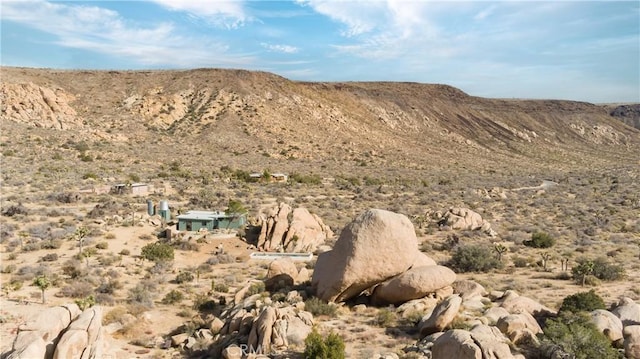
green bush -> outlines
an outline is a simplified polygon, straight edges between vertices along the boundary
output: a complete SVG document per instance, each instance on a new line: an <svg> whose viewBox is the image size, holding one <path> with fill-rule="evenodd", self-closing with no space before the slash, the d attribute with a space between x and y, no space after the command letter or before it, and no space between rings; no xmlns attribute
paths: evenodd
<svg viewBox="0 0 640 359"><path fill-rule="evenodd" d="M573 294L568 296L564 298L561 306L559 310L560 312L564 312L569 311L575 313L581 311L590 312L597 309L605 309L605 304L603 300L594 290L590 290L589 292L585 292Z"/></svg>
<svg viewBox="0 0 640 359"><path fill-rule="evenodd" d="M183 271L178 274L175 279L175 283L180 284L193 281L194 280L194 276L191 272L185 271Z"/></svg>
<svg viewBox="0 0 640 359"><path fill-rule="evenodd" d="M184 298L184 296L182 292L178 290L170 290L172 291L168 292L162 300L163 305L164 304L173 304L181 302Z"/></svg>
<svg viewBox="0 0 640 359"><path fill-rule="evenodd" d="M168 244L156 242L157 243L151 243L144 246L141 251L141 256L145 259L156 262L165 261L170 261L174 259L174 251L173 247Z"/></svg>
<svg viewBox="0 0 640 359"><path fill-rule="evenodd" d="M608 263L606 259L602 258L591 260L584 258L577 259L577 265L572 268L572 273L575 280L579 283L588 284L587 279L591 276L604 281L610 281L619 280L623 278L625 274L624 269L621 265L612 264Z"/></svg>
<svg viewBox="0 0 640 359"><path fill-rule="evenodd" d="M309 297L305 302L305 310L312 313L315 316L319 316L323 315L331 317L335 317L337 313L337 309L335 305L332 305L316 297Z"/></svg>
<svg viewBox="0 0 640 359"><path fill-rule="evenodd" d="M545 232L536 232L531 234L531 240L526 240L522 243L526 246L537 248L548 248L552 247L555 243L555 239Z"/></svg>
<svg viewBox="0 0 640 359"><path fill-rule="evenodd" d="M451 259L448 263L448 266L458 272L486 272L492 269L502 268L503 264L495 255L491 247L480 245L465 245L457 248Z"/></svg>
<svg viewBox="0 0 640 359"><path fill-rule="evenodd" d="M345 345L343 339L338 334L334 333L329 334L325 339L314 328L305 340L305 344L304 357L311 359L345 359Z"/></svg>
<svg viewBox="0 0 640 359"><path fill-rule="evenodd" d="M251 284L248 290L247 295L249 296L265 292L266 289L265 286L264 282L256 282L252 284Z"/></svg>
<svg viewBox="0 0 640 359"><path fill-rule="evenodd" d="M552 353L558 357L566 357L562 354L567 354L567 357L578 359L591 359L595 358L604 359L619 359L617 351L611 345L609 341L595 326L591 321L590 316L586 313L582 313L562 312L558 318L550 319L546 320L541 342L542 351ZM541 357L551 357L543 355Z"/></svg>

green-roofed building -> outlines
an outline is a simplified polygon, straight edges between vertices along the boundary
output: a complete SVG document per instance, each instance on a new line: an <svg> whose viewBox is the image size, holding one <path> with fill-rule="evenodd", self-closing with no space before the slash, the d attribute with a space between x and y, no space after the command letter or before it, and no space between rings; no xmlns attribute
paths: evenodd
<svg viewBox="0 0 640 359"><path fill-rule="evenodd" d="M177 228L180 231L198 231L203 228L211 231L215 229L236 229L241 227L247 223L246 216L245 214L226 215L226 213L218 211L190 211L177 217L178 221Z"/></svg>

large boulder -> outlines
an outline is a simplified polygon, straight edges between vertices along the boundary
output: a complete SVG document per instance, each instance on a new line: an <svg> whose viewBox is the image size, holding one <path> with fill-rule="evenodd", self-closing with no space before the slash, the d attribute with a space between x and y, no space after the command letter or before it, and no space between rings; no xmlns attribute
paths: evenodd
<svg viewBox="0 0 640 359"><path fill-rule="evenodd" d="M601 333L603 333L611 342L615 342L623 339L623 325L621 320L616 316L612 313L606 310L598 309L591 312L592 321Z"/></svg>
<svg viewBox="0 0 640 359"><path fill-rule="evenodd" d="M286 257L277 259L271 262L269 266L265 281L265 286L267 290L276 290L280 288L293 286L298 276L298 270L293 261L289 258Z"/></svg>
<svg viewBox="0 0 640 359"><path fill-rule="evenodd" d="M624 332L624 342L625 354L628 359L640 359L640 325L631 325L625 327Z"/></svg>
<svg viewBox="0 0 640 359"><path fill-rule="evenodd" d="M433 344L432 349L432 358L437 359L510 359L514 358L510 351L508 344L501 341L498 336L488 334L486 330L480 330L476 333L458 329L454 329L446 332L437 338ZM494 331L489 332L494 333Z"/></svg>
<svg viewBox="0 0 640 359"><path fill-rule="evenodd" d="M514 291L508 289L502 298L501 306L511 313L516 314L526 312L537 318L540 317L546 317L555 315L557 313L551 309L532 299L524 296L521 296Z"/></svg>
<svg viewBox="0 0 640 359"><path fill-rule="evenodd" d="M312 285L318 297L326 301L340 302L359 295L362 291L408 270L413 264L419 251L417 239L413 225L406 216L380 209L370 209L360 215L343 229L340 236L332 250L319 254L312 278Z"/></svg>
<svg viewBox="0 0 640 359"><path fill-rule="evenodd" d="M258 224L261 228L257 243L257 249L265 251L306 252L315 252L318 247L324 244L326 239L333 237L333 233L329 227L316 215L312 214L306 209L302 207L292 209L287 203L281 203L276 206L269 208L266 212L259 215L258 220Z"/></svg>
<svg viewBox="0 0 640 359"><path fill-rule="evenodd" d="M419 324L420 332L422 337L444 330L455 318L458 314L462 303L462 298L458 295L451 295L435 307L429 316Z"/></svg>
<svg viewBox="0 0 640 359"><path fill-rule="evenodd" d="M440 289L450 285L455 281L456 275L452 270L446 267L435 265L422 267L412 268L407 271L376 287L372 297L373 302L379 304L400 304L415 299L421 298Z"/></svg>
<svg viewBox="0 0 640 359"><path fill-rule="evenodd" d="M312 214L305 208L300 207L293 210L292 218L286 235L283 240L284 247L286 252L314 252L318 246L322 245L327 238L333 237L333 233L329 227L325 225L321 219L316 215Z"/></svg>
<svg viewBox="0 0 640 359"><path fill-rule="evenodd" d="M78 318L71 323L60 339L59 343L57 344L53 358L55 359L70 358L94 358L96 351L101 350L96 347L96 343L102 329L102 309L98 306L94 306L83 311Z"/></svg>
<svg viewBox="0 0 640 359"><path fill-rule="evenodd" d="M622 322L624 326L633 325L640 325L640 305L633 300L629 298L622 298L619 303L617 307L612 310L612 313L618 317Z"/></svg>

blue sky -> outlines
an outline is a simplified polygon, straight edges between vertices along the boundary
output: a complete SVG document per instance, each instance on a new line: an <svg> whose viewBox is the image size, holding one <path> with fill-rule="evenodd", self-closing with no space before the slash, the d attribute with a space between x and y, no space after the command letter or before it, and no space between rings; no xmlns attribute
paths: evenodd
<svg viewBox="0 0 640 359"><path fill-rule="evenodd" d="M157 0L149 1L88 1L2 0L0 4L1 32L1 64L7 66L41 67L71 69L178 69L212 67L270 71L293 80L318 81L406 81L449 84L475 96L507 98L552 98L596 102L640 102L640 2L584 1L431 1L385 0L349 1L321 0L267 1Z"/></svg>

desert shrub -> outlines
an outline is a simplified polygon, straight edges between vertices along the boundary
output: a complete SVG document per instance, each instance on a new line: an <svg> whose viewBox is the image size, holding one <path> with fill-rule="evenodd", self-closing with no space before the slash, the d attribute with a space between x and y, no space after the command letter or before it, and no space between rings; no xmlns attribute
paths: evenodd
<svg viewBox="0 0 640 359"><path fill-rule="evenodd" d="M174 283L180 284L193 281L194 280L194 276L191 272L185 271L181 271L176 277L174 281L176 282Z"/></svg>
<svg viewBox="0 0 640 359"><path fill-rule="evenodd" d="M8 264L10 265L3 266L1 271L0 272L4 274L8 274L13 273L16 269L17 268L15 264Z"/></svg>
<svg viewBox="0 0 640 359"><path fill-rule="evenodd" d="M42 241L40 245L41 249L59 249L62 245L63 241L59 239L52 239L50 240L46 240Z"/></svg>
<svg viewBox="0 0 640 359"><path fill-rule="evenodd" d="M188 240L183 240L185 241L180 241L174 245L177 249L185 251L199 251L199 247L197 243L192 242Z"/></svg>
<svg viewBox="0 0 640 359"><path fill-rule="evenodd" d="M595 326L591 321L590 316L585 313L562 312L558 318L547 319L545 323L544 332L541 338L541 351L555 355L561 354L553 357L566 357L562 354L568 354L570 358L581 359L591 359L595 358L608 359L619 359L617 351L611 345L609 341ZM543 353L542 358L552 357L549 354L545 355Z"/></svg>
<svg viewBox="0 0 640 359"><path fill-rule="evenodd" d="M173 247L168 244L156 242L157 243L151 243L144 246L141 251L141 256L145 259L156 262L170 261L174 259L174 251Z"/></svg>
<svg viewBox="0 0 640 359"><path fill-rule="evenodd" d="M102 250L107 249L108 247L108 243L106 242L100 242L95 245L95 248Z"/></svg>
<svg viewBox="0 0 640 359"><path fill-rule="evenodd" d="M314 185L317 185L321 184L322 180L320 176L312 174L310 175L303 175L298 173L294 173L290 175L289 174L289 179L291 182L298 183Z"/></svg>
<svg viewBox="0 0 640 359"><path fill-rule="evenodd" d="M98 257L97 259L101 266L110 266L117 262L121 261L122 259L121 255L116 255L112 253L108 254L106 254Z"/></svg>
<svg viewBox="0 0 640 359"><path fill-rule="evenodd" d="M386 308L382 308L377 312L375 320L375 324L381 327L390 327L396 320L396 314L392 311Z"/></svg>
<svg viewBox="0 0 640 359"><path fill-rule="evenodd" d="M86 268L81 262L76 259L72 259L64 263L62 267L63 274L70 276L73 279L78 278L87 274Z"/></svg>
<svg viewBox="0 0 640 359"><path fill-rule="evenodd" d="M114 294L116 290L120 289L124 286L123 285L119 280L116 279L104 278L100 284L96 289L96 292L106 294Z"/></svg>
<svg viewBox="0 0 640 359"><path fill-rule="evenodd" d="M216 292L224 293L228 293L230 288L229 287L227 284L223 283L212 283L212 290Z"/></svg>
<svg viewBox="0 0 640 359"><path fill-rule="evenodd" d="M337 314L337 307L322 300L316 297L309 297L305 302L305 310L312 313L315 316L322 316L322 315L330 317L335 317Z"/></svg>
<svg viewBox="0 0 640 359"><path fill-rule="evenodd" d="M207 264L212 265L223 264L234 263L236 262L236 258L232 255L225 253L221 254L218 254L215 256L209 258L206 262Z"/></svg>
<svg viewBox="0 0 640 359"><path fill-rule="evenodd" d="M163 305L164 304L173 304L178 303L184 299L184 295L181 291L177 290L172 290L166 294L162 300Z"/></svg>
<svg viewBox="0 0 640 359"><path fill-rule="evenodd" d="M50 262L57 261L58 259L58 255L55 253L51 253L44 255L41 259L41 261L46 262Z"/></svg>
<svg viewBox="0 0 640 359"><path fill-rule="evenodd" d="M247 292L248 297L249 296L265 292L266 289L265 286L264 282L256 282L252 284L251 284Z"/></svg>
<svg viewBox="0 0 640 359"><path fill-rule="evenodd" d="M104 315L103 320L103 325L107 325L113 323L121 323L123 324L128 313L127 309L125 307L119 306L121 307L116 307L111 310Z"/></svg>
<svg viewBox="0 0 640 359"><path fill-rule="evenodd" d="M545 232L533 232L530 240L526 240L522 243L526 246L536 248L548 248L552 247L555 243L555 239Z"/></svg>
<svg viewBox="0 0 640 359"><path fill-rule="evenodd" d="M97 293L95 297L95 300L97 304L108 306L112 306L116 303L116 299L110 294L104 293Z"/></svg>
<svg viewBox="0 0 640 359"><path fill-rule="evenodd" d="M126 249L122 249L119 254L124 256L129 255L130 255L130 250L125 248Z"/></svg>
<svg viewBox="0 0 640 359"><path fill-rule="evenodd" d="M464 246L458 247L447 265L458 272L486 272L492 269L501 268L503 265L494 254L493 249L487 246L479 245L468 245Z"/></svg>
<svg viewBox="0 0 640 359"><path fill-rule="evenodd" d="M577 260L577 265L572 268L572 273L576 282L587 284L587 280L591 276L600 280L609 281L619 280L623 278L625 274L624 269L621 265L619 265L608 263L606 259L600 258L594 260L590 260L586 258L581 258Z"/></svg>
<svg viewBox="0 0 640 359"><path fill-rule="evenodd" d="M214 300L213 300L208 296L204 294L196 294L192 301L193 303L193 309L195 309L201 311L211 311L215 310L216 304Z"/></svg>
<svg viewBox="0 0 640 359"><path fill-rule="evenodd" d="M593 271L593 275L597 278L601 280L608 281L613 281L623 279L624 275L624 268L620 265L612 264L608 262L605 258L598 258L593 261L594 266Z"/></svg>
<svg viewBox="0 0 640 359"><path fill-rule="evenodd" d="M152 308L155 297L155 293L157 292L157 286L154 282L147 280L143 280L134 287L129 290L129 294L127 299L129 304L140 305L147 308Z"/></svg>
<svg viewBox="0 0 640 359"><path fill-rule="evenodd" d="M90 283L82 281L76 281L64 287L60 291L60 295L65 297L76 298L85 298L93 294L94 290L93 286Z"/></svg>
<svg viewBox="0 0 640 359"><path fill-rule="evenodd" d="M561 306L559 310L560 312L567 311L573 312L575 313L581 311L590 312L597 309L605 309L605 304L603 300L593 289L588 292L583 292L570 295L564 298Z"/></svg>
<svg viewBox="0 0 640 359"><path fill-rule="evenodd" d="M89 296L79 299L77 299L74 301L82 311L96 304L96 300L94 296L93 295L89 295Z"/></svg>
<svg viewBox="0 0 640 359"><path fill-rule="evenodd" d="M338 334L334 333L329 334L325 339L314 328L305 340L304 358L327 359L345 359L345 345L343 339Z"/></svg>
<svg viewBox="0 0 640 359"><path fill-rule="evenodd" d="M529 261L528 259L524 257L517 256L512 259L513 263L516 268L523 268L529 266Z"/></svg>

